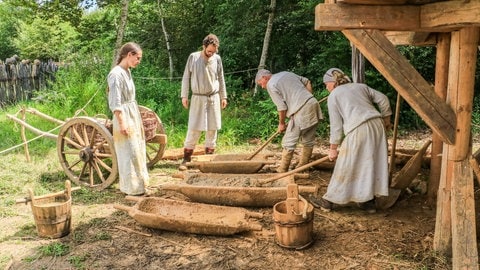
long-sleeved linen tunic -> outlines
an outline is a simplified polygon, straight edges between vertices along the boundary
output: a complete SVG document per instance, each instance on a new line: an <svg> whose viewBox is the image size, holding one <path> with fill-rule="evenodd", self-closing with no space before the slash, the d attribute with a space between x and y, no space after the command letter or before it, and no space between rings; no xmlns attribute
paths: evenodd
<svg viewBox="0 0 480 270"><path fill-rule="evenodd" d="M272 75L269 80L266 86L268 92L278 111L286 111L286 117L292 117L292 115L299 113L303 106L311 99L315 99L312 93L309 92L305 87L309 80L306 78L290 72L284 71ZM306 129L318 123L323 117L319 106L307 106L306 110L302 110L300 115L294 116L298 121L294 124L299 126L301 130Z"/></svg>
<svg viewBox="0 0 480 270"><path fill-rule="evenodd" d="M128 128L128 136L120 133L118 120L114 113L113 120L113 133L114 147L116 152L118 163L120 190L129 195L137 195L145 192L145 188L149 183L149 178L146 160L146 148L143 130L143 125L140 113L135 97L135 86L130 72L117 65L110 72L107 79L109 88L108 99L109 107L112 112L121 111L124 121Z"/></svg>
<svg viewBox="0 0 480 270"><path fill-rule="evenodd" d="M192 93L190 104L189 113L188 129L204 131L209 130L216 130L221 129L221 99L227 99L226 88L224 78L224 73L221 58L217 53L212 56L207 60L202 55L202 51L191 53L185 67L182 81L181 98L188 98L190 89Z"/></svg>
<svg viewBox="0 0 480 270"><path fill-rule="evenodd" d="M323 198L334 203L341 204L352 202L365 202L372 199L376 196L388 196L388 159L387 140L382 118L392 114L388 99L384 94L371 88L364 84L354 83L348 83L337 87L331 92L328 98L328 107L330 122L330 144L341 144L333 173L326 193ZM379 111L373 105L377 104Z"/></svg>

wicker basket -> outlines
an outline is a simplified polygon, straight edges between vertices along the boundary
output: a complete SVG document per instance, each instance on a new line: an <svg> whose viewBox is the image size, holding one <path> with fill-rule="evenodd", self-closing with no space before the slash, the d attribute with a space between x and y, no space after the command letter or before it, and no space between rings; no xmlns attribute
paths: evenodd
<svg viewBox="0 0 480 270"><path fill-rule="evenodd" d="M152 111L141 111L141 116L143 124L144 132L145 136L145 140L148 141L154 138L155 137L158 125L158 120L156 114Z"/></svg>

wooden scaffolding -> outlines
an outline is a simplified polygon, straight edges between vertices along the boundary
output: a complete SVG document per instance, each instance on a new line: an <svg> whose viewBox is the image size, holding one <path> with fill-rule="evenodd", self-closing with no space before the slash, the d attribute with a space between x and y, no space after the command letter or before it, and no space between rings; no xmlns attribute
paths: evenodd
<svg viewBox="0 0 480 270"><path fill-rule="evenodd" d="M478 269L478 256L475 217L474 185L472 167L470 162L472 154L471 137L471 125L477 53L479 49L480 21L480 0L335 0L325 0L324 4L317 5L315 11L315 31L341 31L350 41L388 81L433 131L430 188L437 199L436 222L433 249L447 256L452 256L452 269ZM396 45L436 46L436 59L435 82L433 86L422 77L403 55L398 52Z"/></svg>

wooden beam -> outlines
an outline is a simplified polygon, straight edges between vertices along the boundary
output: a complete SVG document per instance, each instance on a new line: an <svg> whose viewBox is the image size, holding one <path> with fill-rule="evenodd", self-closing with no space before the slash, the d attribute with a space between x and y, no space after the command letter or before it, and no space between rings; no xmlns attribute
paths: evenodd
<svg viewBox="0 0 480 270"><path fill-rule="evenodd" d="M337 0L338 3L355 4L374 5L402 5L406 3L408 1L406 0Z"/></svg>
<svg viewBox="0 0 480 270"><path fill-rule="evenodd" d="M451 257L452 253L451 247L452 243L452 235L451 204L451 190L454 167L454 163L447 158L450 152L453 151L454 145L444 145L442 157L443 155L441 170L441 175L438 193L436 210L435 231L433 245L435 251L447 257Z"/></svg>
<svg viewBox="0 0 480 270"><path fill-rule="evenodd" d="M451 33L440 33L438 36L438 42L436 48L435 75L434 91L439 96L441 100L446 101L448 81L450 46ZM435 132L433 132L432 137L431 159L430 166L430 172L428 184L427 199L427 204L430 206L435 206L440 182L442 158L443 144L439 135Z"/></svg>
<svg viewBox="0 0 480 270"><path fill-rule="evenodd" d="M398 31L414 31L420 28L420 6L380 6L358 5L336 4L318 4L315 9L315 30L319 31L330 30L357 29L374 29Z"/></svg>
<svg viewBox="0 0 480 270"><path fill-rule="evenodd" d="M385 31L384 34L391 43L395 45L403 45L426 46L431 46L436 44L437 42L436 34L431 33L427 32L416 32L394 31Z"/></svg>
<svg viewBox="0 0 480 270"><path fill-rule="evenodd" d="M469 157L471 154L471 119L473 103L476 64L477 54L477 48L479 37L479 29L475 27L469 27L452 32L450 55L450 64L449 71L447 101L454 109L457 115L456 136L456 140L453 150L448 157L454 164L454 168L452 178L451 211L452 221L452 263L453 269L471 269L478 268L478 259L475 217L475 206L473 180L472 170L469 163Z"/></svg>
<svg viewBox="0 0 480 270"><path fill-rule="evenodd" d="M438 134L445 143L452 144L455 142L455 134L456 120L455 115L451 108L435 94L432 88L415 69L411 65L405 57L398 52L393 44L378 30L344 30L343 33L380 72L429 126L432 130Z"/></svg>
<svg viewBox="0 0 480 270"><path fill-rule="evenodd" d="M452 230L452 269L478 269L478 263L477 242L476 233L475 210L474 187L473 174L468 159L458 162L454 162L452 188L451 202Z"/></svg>
<svg viewBox="0 0 480 270"><path fill-rule="evenodd" d="M448 87L447 102L455 111L457 120L455 129L456 133L456 149L454 157L448 157L452 160L458 161L465 160L471 151L470 139L474 91L475 76L477 53L477 46L479 38L479 32L477 27L468 27L452 33L450 56L450 64L448 76Z"/></svg>
<svg viewBox="0 0 480 270"><path fill-rule="evenodd" d="M480 26L480 1L461 1L456 0L452 1L446 1L423 5L421 9L420 15L421 29L437 29L441 28L445 30L449 28L452 30L467 26Z"/></svg>
<svg viewBox="0 0 480 270"><path fill-rule="evenodd" d="M480 1L468 1L452 0L420 5L385 5L385 3L376 5L364 5L337 3L332 3L318 4L315 9L315 30L320 31L329 31L333 30L340 31L346 29L375 29L389 31L437 32L450 32L466 26L480 26Z"/></svg>

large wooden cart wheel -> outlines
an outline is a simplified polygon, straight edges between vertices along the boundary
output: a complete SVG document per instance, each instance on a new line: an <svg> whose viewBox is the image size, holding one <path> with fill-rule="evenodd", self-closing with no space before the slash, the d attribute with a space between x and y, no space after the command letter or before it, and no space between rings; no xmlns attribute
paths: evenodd
<svg viewBox="0 0 480 270"><path fill-rule="evenodd" d="M88 117L77 117L69 120L62 126L58 135L57 142L57 151L61 165L69 178L78 185L87 186L98 190L102 190L111 185L117 179L118 173L117 159L113 143L113 138L111 133L106 126L109 120L105 119L99 119Z"/></svg>
<svg viewBox="0 0 480 270"><path fill-rule="evenodd" d="M167 139L163 125L160 119L156 113L152 110L148 108L143 106L139 106L140 113L141 113L144 126L146 141L147 163L147 167L151 168L162 158L166 148ZM153 131L148 127L154 127Z"/></svg>

